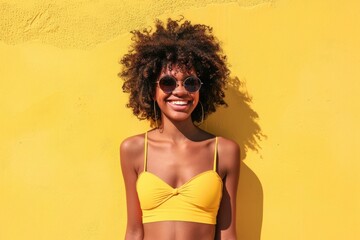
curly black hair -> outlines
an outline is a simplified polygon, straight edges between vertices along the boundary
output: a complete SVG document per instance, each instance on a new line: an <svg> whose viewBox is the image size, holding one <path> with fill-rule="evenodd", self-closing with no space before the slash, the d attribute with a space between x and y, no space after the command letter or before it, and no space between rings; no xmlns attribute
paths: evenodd
<svg viewBox="0 0 360 240"><path fill-rule="evenodd" d="M154 110L154 96L157 79L164 67L175 64L183 70L188 71L193 68L200 79L204 83L200 90L200 101L203 107L203 114L201 107L197 106L192 114L192 121L199 122L204 119L211 113L216 111L216 107L221 105L228 106L224 100L225 95L224 91L229 74L229 70L226 63L226 57L223 53L222 49L218 40L213 36L211 27L200 24L192 24L187 20L173 20L169 18L166 25L160 20L156 20L154 33L151 28L147 29L131 31L133 42L127 54L123 56L120 62L123 68L119 75L125 82L122 87L123 91L130 94L129 101L126 106L132 109L135 116L142 120L145 119L150 120L152 124L158 120Z"/></svg>

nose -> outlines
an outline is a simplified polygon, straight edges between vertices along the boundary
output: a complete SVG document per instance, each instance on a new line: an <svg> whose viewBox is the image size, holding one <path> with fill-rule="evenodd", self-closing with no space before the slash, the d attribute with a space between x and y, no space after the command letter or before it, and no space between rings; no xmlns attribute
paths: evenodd
<svg viewBox="0 0 360 240"><path fill-rule="evenodd" d="M183 81L177 81L176 83L176 87L173 91L173 94L185 94L183 93L187 94L187 91L184 86Z"/></svg>

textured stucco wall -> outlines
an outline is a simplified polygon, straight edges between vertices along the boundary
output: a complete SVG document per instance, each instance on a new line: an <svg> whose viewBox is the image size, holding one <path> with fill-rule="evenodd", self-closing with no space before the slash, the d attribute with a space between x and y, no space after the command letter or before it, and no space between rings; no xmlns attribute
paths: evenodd
<svg viewBox="0 0 360 240"><path fill-rule="evenodd" d="M156 1L146 0L127 1L111 0L102 1L80 0L63 0L59 1L39 0L32 0L27 3L23 1L6 1L0 0L0 40L8 44L17 44L33 40L38 40L43 43L52 45L63 48L68 48L87 49L114 38L133 29L143 28L151 21L160 15L169 14L182 11L193 8L201 8L210 4L225 3L235 3L240 7L252 7L267 3L272 3L273 0L231 0L179 1L175 3L169 0Z"/></svg>
<svg viewBox="0 0 360 240"><path fill-rule="evenodd" d="M119 69L118 59L127 51L130 40L129 30L152 25L154 18L178 17L182 15L194 22L212 25L227 54L232 73L227 93L228 109L221 108L202 125L205 129L236 140L242 148L242 160L238 203L237 226L239 239L254 240L280 240L359 239L360 194L359 161L360 83L360 34L358 10L360 6L358 1L273 1L179 1L176 5L171 1L103 1L79 0L45 1L41 0L21 1L0 0L0 139L0 240L45 239L122 239L126 220L124 194L117 147L124 137L147 130L149 124L137 121L125 107L127 96L121 92L121 80L116 76Z"/></svg>

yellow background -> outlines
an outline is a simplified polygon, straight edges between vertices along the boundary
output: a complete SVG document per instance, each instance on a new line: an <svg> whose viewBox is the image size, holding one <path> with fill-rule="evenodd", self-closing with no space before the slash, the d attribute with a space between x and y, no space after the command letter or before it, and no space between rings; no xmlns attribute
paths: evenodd
<svg viewBox="0 0 360 240"><path fill-rule="evenodd" d="M116 76L120 69L118 61L128 48L131 29L150 26L156 17L163 19L183 15L194 22L210 25L222 43L232 72L231 84L227 92L228 109L219 109L202 127L217 134L235 139L241 145L243 160L240 179L237 224L239 239L250 240L299 240L360 239L360 178L358 172L360 168L359 124L360 120L360 32L359 1L284 1L247 0L231 1L179 1L176 5L171 1L118 1L112 0L96 1L84 0L40 1L0 0L0 223L0 240L34 239L69 240L94 239L98 240L123 239L126 221L124 193L118 154L119 144L125 137L148 130L148 122L139 122L124 106L128 98L121 90L122 81Z"/></svg>

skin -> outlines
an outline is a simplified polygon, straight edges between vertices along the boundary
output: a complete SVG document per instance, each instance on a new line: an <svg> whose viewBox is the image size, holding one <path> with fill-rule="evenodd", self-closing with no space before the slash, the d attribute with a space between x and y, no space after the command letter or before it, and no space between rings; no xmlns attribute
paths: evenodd
<svg viewBox="0 0 360 240"><path fill-rule="evenodd" d="M236 195L239 177L240 159L240 152L238 144L231 140L222 137L218 138L218 160L217 172L224 182L223 195L218 213L216 225L190 222L172 221L155 222L143 224L141 217L141 210L136 188L136 181L139 175L144 169L144 133L126 139L121 143L120 150L121 165L126 189L127 211L127 226L125 240L156 240L208 240L213 239L232 240L236 239ZM184 72L174 65L172 69L166 67L161 73L158 79L165 75L171 75L178 80L178 86L171 94L166 94L157 86L154 98L161 110L162 122L160 128L148 132L148 145L147 170L160 178L174 188L182 185L195 175L213 169L213 160L215 145L215 136L202 130L194 125L191 119L191 114L199 100L199 92L189 93L183 88L182 81L190 75L196 75L194 70ZM188 104L181 106L172 104L171 100L184 100Z"/></svg>

